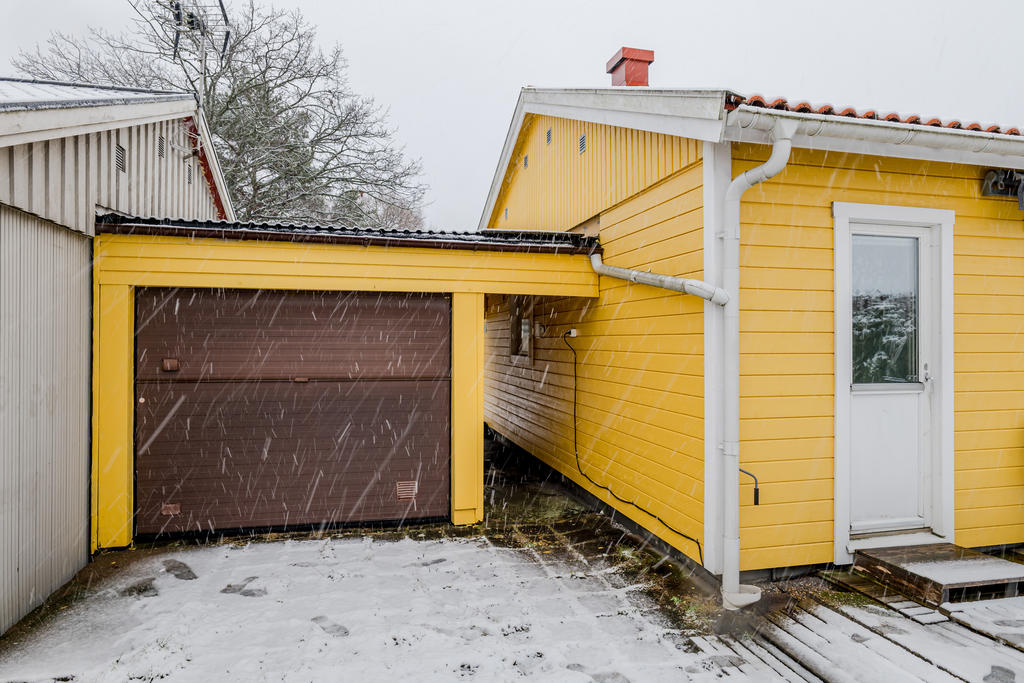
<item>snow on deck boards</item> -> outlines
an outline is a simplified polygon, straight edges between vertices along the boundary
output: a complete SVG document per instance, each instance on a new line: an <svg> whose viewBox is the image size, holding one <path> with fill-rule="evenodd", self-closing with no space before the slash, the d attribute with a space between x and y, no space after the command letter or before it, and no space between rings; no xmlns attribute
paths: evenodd
<svg viewBox="0 0 1024 683"><path fill-rule="evenodd" d="M1009 596L1016 595L1024 581L1024 565L946 543L859 550L856 555L855 569L913 598L935 605L953 600L962 599L964 595L981 592L988 594L999 592Z"/></svg>
<svg viewBox="0 0 1024 683"><path fill-rule="evenodd" d="M78 681L160 680L164 682L206 680L244 681L379 680L447 681L460 678L479 680L622 681L803 680L786 665L787 658L752 640L708 637L693 641L659 618L656 608L636 586L597 565L582 569L528 548L499 548L481 537L462 540L381 542L366 538L225 545L186 550L170 549L138 560L89 588L89 595L15 643L6 640L0 648L0 680L38 680L71 675Z"/></svg>
<svg viewBox="0 0 1024 683"><path fill-rule="evenodd" d="M980 558L965 558L961 559L906 563L902 567L907 571L946 585L973 585L980 582L992 583L1024 580L1024 566L995 557L984 556Z"/></svg>
<svg viewBox="0 0 1024 683"><path fill-rule="evenodd" d="M958 680L999 682L1024 681L1024 654L952 622L930 625L920 624L880 605L830 605L805 603L787 615L770 615L770 624L764 635L817 675L829 681L954 681Z"/></svg>
<svg viewBox="0 0 1024 683"><path fill-rule="evenodd" d="M1024 651L1024 597L1009 598L960 603L945 603L940 608L954 621L986 635L1001 641L1019 650Z"/></svg>

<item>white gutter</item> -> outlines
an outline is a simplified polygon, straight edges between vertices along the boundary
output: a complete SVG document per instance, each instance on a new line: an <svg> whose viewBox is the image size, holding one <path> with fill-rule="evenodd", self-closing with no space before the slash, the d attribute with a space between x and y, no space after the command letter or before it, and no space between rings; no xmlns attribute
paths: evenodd
<svg viewBox="0 0 1024 683"><path fill-rule="evenodd" d="M763 136L772 132L778 120L789 120L795 125L793 145L815 149L837 149L842 147L840 141L855 141L861 143L888 145L887 149L877 152L890 156L899 156L899 150L919 150L921 154L907 154L909 158L932 157L938 152L954 153L962 163L1011 167L1020 167L1024 157L1024 136L877 120L775 110L741 105L726 116L725 140L763 142Z"/></svg>
<svg viewBox="0 0 1024 683"><path fill-rule="evenodd" d="M723 307L730 299L726 290L700 280L677 277L618 267L605 265L600 254L592 254L590 258L593 269L598 274L696 296Z"/></svg>
<svg viewBox="0 0 1024 683"><path fill-rule="evenodd" d="M723 287L732 294L724 307L723 437L723 488L722 495L724 514L722 535L723 551L722 593L724 607L735 610L749 605L760 599L761 592L758 587L739 584L739 555L740 549L739 526L739 376L740 202L745 191L756 184L766 181L781 172L788 162L792 146L792 139L797 129L797 122L787 118L775 118L773 122L772 133L774 140L770 157L764 164L749 170L734 179L727 188L723 210L724 231L723 260Z"/></svg>

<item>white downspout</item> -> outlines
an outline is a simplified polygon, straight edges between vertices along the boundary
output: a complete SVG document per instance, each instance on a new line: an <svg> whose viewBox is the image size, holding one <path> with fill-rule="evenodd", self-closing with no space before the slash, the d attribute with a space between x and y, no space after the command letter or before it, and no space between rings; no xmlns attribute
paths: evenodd
<svg viewBox="0 0 1024 683"><path fill-rule="evenodd" d="M797 120L779 118L772 129L773 143L770 157L764 164L744 172L730 183L726 192L723 210L724 231L723 260L723 289L731 294L724 307L723 342L724 365L723 380L723 488L722 495L724 514L722 537L723 545L722 597L724 607L734 610L752 604L760 599L761 592L758 587L739 584L739 559L740 549L739 526L739 373L740 209L741 197L747 189L780 173L787 164L797 126Z"/></svg>
<svg viewBox="0 0 1024 683"><path fill-rule="evenodd" d="M591 254L591 263L594 270L598 274L678 292L694 295L718 305L722 306L726 305L730 298L726 290L700 280L677 277L618 267L603 264L601 254Z"/></svg>

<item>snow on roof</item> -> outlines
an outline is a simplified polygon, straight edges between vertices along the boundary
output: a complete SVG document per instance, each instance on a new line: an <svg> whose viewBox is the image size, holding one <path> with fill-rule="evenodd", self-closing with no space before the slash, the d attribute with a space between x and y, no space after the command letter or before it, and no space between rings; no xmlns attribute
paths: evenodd
<svg viewBox="0 0 1024 683"><path fill-rule="evenodd" d="M89 84L0 77L0 112L83 107L153 102L164 102L194 99L190 93L139 89Z"/></svg>
<svg viewBox="0 0 1024 683"><path fill-rule="evenodd" d="M241 240L265 240L395 247L403 246L414 247L500 251L523 251L543 253L586 254L601 252L597 239L576 233L531 230L511 231L506 230L462 231L420 230L302 224L279 222L263 223L133 217L110 213L97 216L97 233L200 237Z"/></svg>

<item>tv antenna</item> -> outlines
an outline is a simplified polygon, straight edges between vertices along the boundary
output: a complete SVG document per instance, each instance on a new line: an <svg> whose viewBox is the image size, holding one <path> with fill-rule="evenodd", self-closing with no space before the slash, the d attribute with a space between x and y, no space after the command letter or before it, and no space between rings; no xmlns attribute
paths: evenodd
<svg viewBox="0 0 1024 683"><path fill-rule="evenodd" d="M226 57L231 34L231 26L222 0L157 0L170 11L169 24L173 34L173 59L178 60L183 50L191 51L199 61L199 72L200 84L196 89L200 108L203 107L207 81L207 60L210 55L223 61ZM183 35L187 38L184 47L182 43Z"/></svg>

